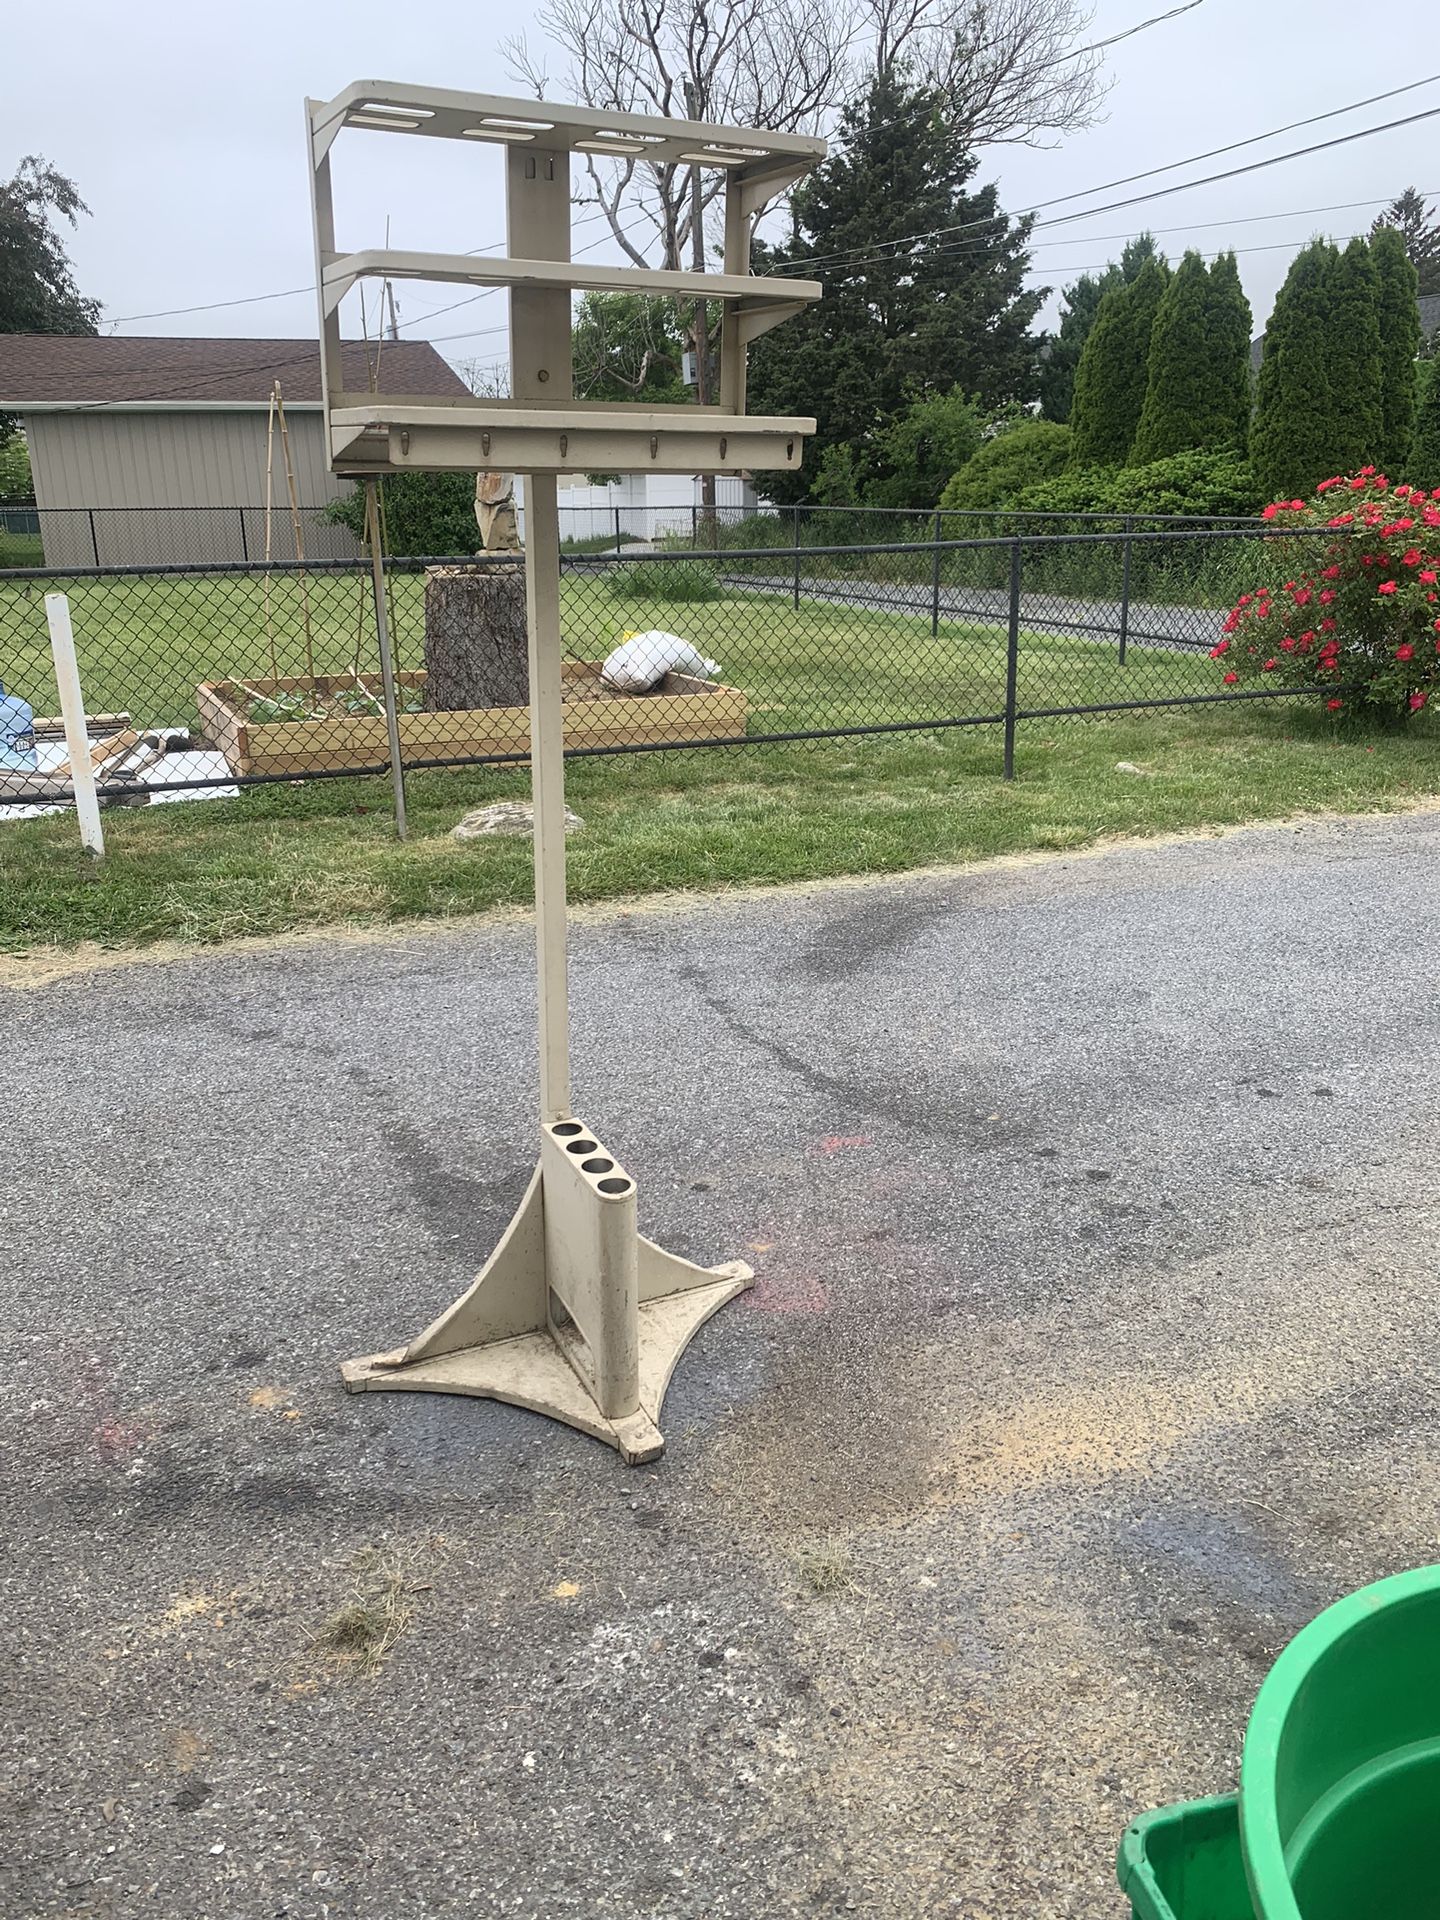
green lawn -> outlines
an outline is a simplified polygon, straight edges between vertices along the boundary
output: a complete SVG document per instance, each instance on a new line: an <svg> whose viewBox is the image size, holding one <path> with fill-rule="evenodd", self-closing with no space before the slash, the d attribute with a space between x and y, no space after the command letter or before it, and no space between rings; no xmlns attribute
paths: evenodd
<svg viewBox="0 0 1440 1920"><path fill-rule="evenodd" d="M1352 739L1335 735L1316 715L1256 706L1175 711L1113 721L1031 723L1021 728L1016 782L1002 781L997 730L882 736L802 747L712 750L571 762L568 790L587 827L569 845L572 897L591 902L655 890L781 883L851 873L878 873L1019 852L1078 848L1103 837L1277 818L1307 810L1399 809L1440 790L1440 761L1431 732ZM530 856L526 841L454 842L447 831L469 805L526 789L523 774L476 769L411 777L411 842L394 842L384 781L335 781L251 790L239 799L107 812L108 860L96 868L79 854L73 817L0 825L0 945L11 950L83 942L209 941L302 928L457 916L530 899ZM1117 761L1135 762L1143 774L1116 772Z"/></svg>
<svg viewBox="0 0 1440 1920"><path fill-rule="evenodd" d="M573 896L592 901L658 889L766 884L1085 844L1099 837L1275 817L1309 809L1395 807L1440 790L1440 767L1428 718L1417 733L1358 740L1336 735L1317 714L1292 705L1164 710L1108 720L1022 723L1016 783L1002 782L999 728L945 729L791 744L572 761L569 789L588 826L570 849ZM387 783L357 779L251 790L237 799L107 812L108 861L94 869L77 853L73 818L0 823L0 946L206 940L304 927L458 915L530 898L529 848L523 841L455 844L447 831L469 805L526 789L523 771L478 768L411 776L409 845L393 842ZM607 571L567 576L562 610L568 652L599 658L625 630L659 625L687 636L748 693L751 734L1000 713L1004 701L1005 639L992 625L945 622L934 637L925 618L754 593L676 605L615 595ZM195 683L269 674L271 637L282 674L304 670L306 608L315 670L375 669L367 581L352 574L314 573L304 589L293 574L274 576L267 621L264 579L233 574L104 578L71 583L77 647L90 710L129 710L139 722L195 723ZM1029 631L1021 636L1020 706L1040 707L1216 691L1216 667L1202 656L1134 646L1122 669L1110 644ZM0 676L41 710L54 705L40 583L0 583ZM420 665L424 607L418 576L393 582L399 665ZM1135 761L1145 774L1118 774L1116 761Z"/></svg>
<svg viewBox="0 0 1440 1920"><path fill-rule="evenodd" d="M945 621L933 638L928 619L803 599L797 610L786 595L733 593L713 602L674 604L612 592L625 574L599 569L566 576L562 611L566 651L579 658L602 658L627 629L659 627L678 632L720 663L724 679L749 694L752 734L998 713L1004 704L1004 634L981 621ZM273 666L282 675L378 671L368 579L353 573L312 573L304 584L292 573L275 575L268 591L260 575L97 576L68 583L82 681L90 711L129 711L139 724L198 724L194 689L199 682L269 677ZM1216 689L1215 669L1201 656L1135 647L1122 670L1110 644L1029 632L1021 638L1020 705L1081 704ZM39 711L54 711L55 695L43 605L46 582L0 583L0 677ZM397 665L410 669L423 664L423 586L418 575L396 575L392 586Z"/></svg>

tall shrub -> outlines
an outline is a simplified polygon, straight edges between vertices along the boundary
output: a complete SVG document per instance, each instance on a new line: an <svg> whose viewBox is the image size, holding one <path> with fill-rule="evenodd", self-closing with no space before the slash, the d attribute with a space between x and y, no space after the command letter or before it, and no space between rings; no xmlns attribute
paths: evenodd
<svg viewBox="0 0 1440 1920"><path fill-rule="evenodd" d="M1365 463L1379 463L1383 433L1383 388L1379 313L1379 280L1368 242L1358 236L1349 243L1332 266L1326 346L1330 412L1326 472L1357 471ZM1310 486L1321 476L1307 476Z"/></svg>
<svg viewBox="0 0 1440 1920"><path fill-rule="evenodd" d="M1432 489L1440 488L1440 374L1433 373L1426 384L1416 416L1415 430L1407 462L1407 471L1416 484Z"/></svg>
<svg viewBox="0 0 1440 1920"><path fill-rule="evenodd" d="M1077 367L1071 418L1073 461L1077 466L1123 464L1129 457L1146 396L1151 339L1155 320L1169 277L1168 266L1157 260L1148 260L1132 284L1106 293Z"/></svg>
<svg viewBox="0 0 1440 1920"><path fill-rule="evenodd" d="M1378 227L1369 243L1378 283L1377 306L1381 364L1381 435L1377 462L1392 476L1404 475L1415 423L1417 384L1417 359L1421 342L1417 271L1407 255L1404 237L1395 227Z"/></svg>
<svg viewBox="0 0 1440 1920"><path fill-rule="evenodd" d="M1264 495L1303 493L1336 467L1328 457L1333 439L1329 425L1330 397L1327 333L1330 322L1331 270L1337 259L1333 246L1317 239L1296 255L1277 297L1265 336L1250 443L1251 460Z"/></svg>
<svg viewBox="0 0 1440 1920"><path fill-rule="evenodd" d="M1207 353L1211 379L1214 434L1211 444L1244 450L1248 443L1252 403L1250 352L1253 315L1242 286L1234 252L1227 252L1211 263L1208 292Z"/></svg>
<svg viewBox="0 0 1440 1920"><path fill-rule="evenodd" d="M1165 291L1156 316L1150 346L1146 395L1129 463L1143 464L1197 447L1243 447L1248 419L1249 308L1241 289L1233 255L1224 256L1208 271L1199 252L1188 252Z"/></svg>

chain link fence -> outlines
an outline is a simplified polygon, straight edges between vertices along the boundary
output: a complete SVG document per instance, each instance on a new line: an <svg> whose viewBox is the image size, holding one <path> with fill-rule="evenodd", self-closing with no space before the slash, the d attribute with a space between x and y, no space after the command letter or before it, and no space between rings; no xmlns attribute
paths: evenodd
<svg viewBox="0 0 1440 1920"><path fill-rule="evenodd" d="M1227 691L1209 654L1234 599L1266 574L1268 529L1246 526L1029 533L983 539L692 548L685 536L640 552L568 552L561 573L569 754L750 747L922 730L993 728L1013 773L1018 729L1030 720L1056 721L1201 703L1294 697L1294 690ZM12 764L1 801L41 800L65 771L44 605L47 591L68 595L101 793L152 799L261 782L389 773L388 731L372 575L363 557L290 563L0 571L0 681L36 715L36 769L23 795ZM520 561L389 560L383 574L404 769L521 763L529 757ZM602 664L629 635L673 634L695 652L643 690L619 691L602 679ZM479 634L478 666L465 660L467 631Z"/></svg>

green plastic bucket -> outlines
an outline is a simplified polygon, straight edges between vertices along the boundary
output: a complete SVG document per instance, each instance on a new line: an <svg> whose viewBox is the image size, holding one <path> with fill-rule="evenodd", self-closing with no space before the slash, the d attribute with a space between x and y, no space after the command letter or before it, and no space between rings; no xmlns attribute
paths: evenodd
<svg viewBox="0 0 1440 1920"><path fill-rule="evenodd" d="M1336 1603L1304 1628L1283 1651L1261 1687L1246 1731L1239 1795L1163 1808L1133 1821L1122 1840L1116 1870L1136 1920L1440 1920L1440 1567L1427 1567L1382 1580Z"/></svg>
<svg viewBox="0 0 1440 1920"><path fill-rule="evenodd" d="M1261 1687L1245 1736L1239 1797L1241 1838L1255 1914L1267 1920L1440 1920L1440 1567L1427 1567L1385 1579L1342 1600L1317 1617L1284 1650Z"/></svg>
<svg viewBox="0 0 1440 1920"><path fill-rule="evenodd" d="M1136 1920L1254 1920L1241 1850L1237 1795L1229 1795L1166 1807L1140 1816L1128 1827L1122 1839L1117 1860L1117 1876Z"/></svg>

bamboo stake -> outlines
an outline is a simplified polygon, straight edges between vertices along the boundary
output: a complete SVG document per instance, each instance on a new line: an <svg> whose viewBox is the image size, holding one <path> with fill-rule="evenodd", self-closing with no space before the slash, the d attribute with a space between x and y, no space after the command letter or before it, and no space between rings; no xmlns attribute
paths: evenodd
<svg viewBox="0 0 1440 1920"><path fill-rule="evenodd" d="M272 388L267 426L267 458L264 554L265 564L264 587L264 617L272 670L272 679L279 680L278 663L272 620L270 568L272 549L273 491L273 451L277 382Z"/></svg>
<svg viewBox="0 0 1440 1920"><path fill-rule="evenodd" d="M275 396L299 572L307 674L313 686L316 678L313 641L308 594L308 578L305 571L303 545L303 536L281 387L277 380L275 387Z"/></svg>

